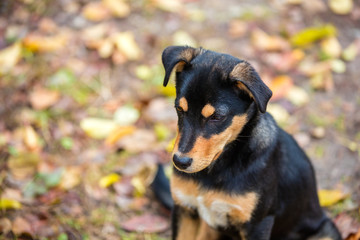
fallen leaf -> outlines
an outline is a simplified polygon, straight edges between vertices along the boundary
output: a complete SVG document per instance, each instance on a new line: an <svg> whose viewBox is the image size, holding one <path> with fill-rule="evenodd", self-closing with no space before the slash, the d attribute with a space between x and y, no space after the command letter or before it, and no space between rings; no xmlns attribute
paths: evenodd
<svg viewBox="0 0 360 240"><path fill-rule="evenodd" d="M343 50L342 57L345 61L351 61L355 59L358 54L359 50L358 45L355 43L351 43L350 45Z"/></svg>
<svg viewBox="0 0 360 240"><path fill-rule="evenodd" d="M301 31L295 34L291 37L290 41L294 46L301 47L305 47L314 42L324 38L327 37L331 37L336 35L336 29L333 25L327 24L327 25L319 27L312 27L304 29Z"/></svg>
<svg viewBox="0 0 360 240"><path fill-rule="evenodd" d="M175 32L173 36L173 45L186 45L190 46L195 47L198 45L196 41L190 34L185 31L181 30Z"/></svg>
<svg viewBox="0 0 360 240"><path fill-rule="evenodd" d="M293 86L287 91L286 96L286 98L293 104L296 106L300 107L303 106L309 102L310 100L308 93L302 88L297 86Z"/></svg>
<svg viewBox="0 0 360 240"><path fill-rule="evenodd" d="M151 0L152 5L164 11L173 12L179 12L183 7L182 2L179 0Z"/></svg>
<svg viewBox="0 0 360 240"><path fill-rule="evenodd" d="M169 220L163 217L156 215L148 214L147 214L140 216L136 216L122 223L121 226L124 230L129 231L145 233L157 233L162 232L168 229L169 227Z"/></svg>
<svg viewBox="0 0 360 240"><path fill-rule="evenodd" d="M10 157L8 161L8 166L11 172L16 178L23 179L30 176L34 174L40 161L40 158L38 154L31 152L21 152L16 155Z"/></svg>
<svg viewBox="0 0 360 240"><path fill-rule="evenodd" d="M29 125L28 125L23 128L23 140L27 148L31 151L38 151L41 147L40 143L40 139L38 135L33 128Z"/></svg>
<svg viewBox="0 0 360 240"><path fill-rule="evenodd" d="M79 166L68 166L70 167L66 167L62 172L61 179L59 185L60 188L67 190L71 189L75 187L80 184L81 180L81 176L83 172L83 169Z"/></svg>
<svg viewBox="0 0 360 240"><path fill-rule="evenodd" d="M168 100L169 99L163 98L156 98L152 100L151 101L147 107L143 112L144 117L149 121L156 123L162 122L166 123L174 121L178 120L177 119L176 111L174 110L173 103Z"/></svg>
<svg viewBox="0 0 360 240"><path fill-rule="evenodd" d="M108 19L111 14L110 10L102 3L104 2L90 2L84 6L82 10L82 15L87 19L91 21L101 21L107 19Z"/></svg>
<svg viewBox="0 0 360 240"><path fill-rule="evenodd" d="M8 72L18 63L21 58L21 50L22 46L21 42L18 42L0 51L0 75Z"/></svg>
<svg viewBox="0 0 360 240"><path fill-rule="evenodd" d="M322 189L318 191L318 193L320 204L322 207L326 207L331 206L342 200L348 196L341 191L339 190L328 190Z"/></svg>
<svg viewBox="0 0 360 240"><path fill-rule="evenodd" d="M23 206L22 205L19 201L10 199L2 198L0 198L0 208L1 210L14 209L19 209Z"/></svg>
<svg viewBox="0 0 360 240"><path fill-rule="evenodd" d="M112 173L103 177L99 180L99 186L103 188L106 188L110 186L116 182L118 182L120 180L121 176L115 173Z"/></svg>
<svg viewBox="0 0 360 240"><path fill-rule="evenodd" d="M81 120L80 125L81 129L89 136L96 139L104 139L118 127L118 125L114 120L97 118L86 118Z"/></svg>
<svg viewBox="0 0 360 240"><path fill-rule="evenodd" d="M1 218L0 221L0 231L1 233L6 235L7 233L11 231L12 226L11 221L7 218Z"/></svg>
<svg viewBox="0 0 360 240"><path fill-rule="evenodd" d="M313 75L310 79L310 84L313 89L318 90L324 90L329 92L333 91L334 87L334 84L332 74L331 72L324 72Z"/></svg>
<svg viewBox="0 0 360 240"><path fill-rule="evenodd" d="M113 16L120 18L123 18L129 16L130 12L130 6L123 0L104 0L102 1L104 5L105 6L109 9Z"/></svg>
<svg viewBox="0 0 360 240"><path fill-rule="evenodd" d="M272 91L273 93L272 100L276 100L281 98L285 96L289 90L293 85L293 81L290 76L285 75L281 75L276 77L270 82L269 87Z"/></svg>
<svg viewBox="0 0 360 240"><path fill-rule="evenodd" d="M67 37L63 34L59 34L54 36L46 36L40 35L36 33L32 33L28 35L23 39L23 46L34 52L53 52L62 49L66 46L67 41Z"/></svg>
<svg viewBox="0 0 360 240"><path fill-rule="evenodd" d="M125 126L133 124L138 120L140 116L140 112L137 109L130 105L126 105L117 109L114 114L114 121L121 126Z"/></svg>
<svg viewBox="0 0 360 240"><path fill-rule="evenodd" d="M344 73L346 70L346 65L342 60L338 59L335 59L331 61L331 68L333 72L338 73Z"/></svg>
<svg viewBox="0 0 360 240"><path fill-rule="evenodd" d="M105 141L107 145L111 145L115 144L118 140L125 136L132 134L136 129L134 126L119 126L112 132L107 136L106 141Z"/></svg>
<svg viewBox="0 0 360 240"><path fill-rule="evenodd" d="M97 48L98 53L101 58L106 58L110 57L113 53L114 49L114 45L112 41L110 39L106 39L104 40L99 42L99 46Z"/></svg>
<svg viewBox="0 0 360 240"><path fill-rule="evenodd" d="M133 33L128 31L129 32L124 32L115 34L112 38L117 48L127 59L132 61L135 60L139 60L143 55L143 53L136 42Z"/></svg>
<svg viewBox="0 0 360 240"><path fill-rule="evenodd" d="M256 29L252 31L251 40L252 45L259 50L264 51L280 51L289 49L289 43L284 39L278 36L274 35L269 35L265 32L263 30L256 28L258 29Z"/></svg>
<svg viewBox="0 0 360 240"><path fill-rule="evenodd" d="M143 129L136 129L133 134L126 136L125 136L118 141L117 144L121 147L125 149L130 152L138 153L139 152L153 150L157 148L157 140L154 132L149 130Z"/></svg>
<svg viewBox="0 0 360 240"><path fill-rule="evenodd" d="M277 122L281 125L286 123L290 116L286 109L280 105L278 104L269 104L267 108L267 111L273 116L276 121Z"/></svg>
<svg viewBox="0 0 360 240"><path fill-rule="evenodd" d="M39 87L37 88L35 88L30 94L30 102L33 108L37 110L42 110L47 108L53 105L59 100L60 96L59 92L54 90L49 90L45 88Z"/></svg>
<svg viewBox="0 0 360 240"><path fill-rule="evenodd" d="M233 38L239 38L244 36L248 30L248 26L246 22L241 20L235 19L237 20L232 20L229 25L229 31L228 29L229 35Z"/></svg>
<svg viewBox="0 0 360 240"><path fill-rule="evenodd" d="M342 239L349 240L359 240L360 234L360 226L359 222L348 214L344 212L345 213L341 213L333 219L340 232L342 236Z"/></svg>
<svg viewBox="0 0 360 240"><path fill-rule="evenodd" d="M32 230L31 224L25 218L21 217L16 217L14 221L13 220L13 225L12 230L16 235L20 235L24 233L28 233L29 234L33 233Z"/></svg>
<svg viewBox="0 0 360 240"><path fill-rule="evenodd" d="M329 6L331 10L335 13L340 15L344 15L348 14L352 11L353 7L353 0L329 0Z"/></svg>
<svg viewBox="0 0 360 240"><path fill-rule="evenodd" d="M325 55L332 58L338 58L340 55L342 51L342 48L337 38L333 36L333 37L328 38L321 41L321 48Z"/></svg>

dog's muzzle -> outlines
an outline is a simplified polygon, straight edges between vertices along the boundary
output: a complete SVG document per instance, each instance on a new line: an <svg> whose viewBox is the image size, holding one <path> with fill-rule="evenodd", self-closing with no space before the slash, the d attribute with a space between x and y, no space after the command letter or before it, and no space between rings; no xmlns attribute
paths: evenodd
<svg viewBox="0 0 360 240"><path fill-rule="evenodd" d="M173 157L173 162L176 167L181 170L186 170L192 163L193 159L188 157L182 157L177 154L174 154Z"/></svg>

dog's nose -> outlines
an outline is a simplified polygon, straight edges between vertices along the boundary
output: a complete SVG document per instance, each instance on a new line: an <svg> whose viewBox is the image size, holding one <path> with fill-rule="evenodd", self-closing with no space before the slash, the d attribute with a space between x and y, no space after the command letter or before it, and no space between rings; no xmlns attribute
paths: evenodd
<svg viewBox="0 0 360 240"><path fill-rule="evenodd" d="M182 170L184 170L189 167L192 163L192 158L186 157L181 157L176 154L174 154L173 158L173 162L176 166L177 167Z"/></svg>

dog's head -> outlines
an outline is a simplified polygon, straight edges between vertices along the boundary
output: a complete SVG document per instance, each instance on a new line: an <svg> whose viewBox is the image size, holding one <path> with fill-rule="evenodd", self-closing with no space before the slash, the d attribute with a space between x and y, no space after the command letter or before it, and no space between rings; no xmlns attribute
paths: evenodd
<svg viewBox="0 0 360 240"><path fill-rule="evenodd" d="M164 87L168 82L172 71L176 68L176 95L175 106L178 116L178 132L173 152L173 163L178 170L189 173L199 172L212 164L222 153L226 145L236 139L249 119L249 112L259 111L264 114L268 102L272 94L270 90L263 82L257 73L249 63L226 54L222 54L200 48L177 46L171 46L164 50L162 57L165 72Z"/></svg>

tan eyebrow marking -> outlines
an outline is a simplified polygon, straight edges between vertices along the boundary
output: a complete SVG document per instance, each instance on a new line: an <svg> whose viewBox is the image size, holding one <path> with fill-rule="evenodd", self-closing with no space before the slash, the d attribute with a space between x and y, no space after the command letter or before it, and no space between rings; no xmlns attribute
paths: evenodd
<svg viewBox="0 0 360 240"><path fill-rule="evenodd" d="M185 97L181 97L183 98L180 98L179 102L179 106L184 110L182 111L186 111L184 112L188 111L188 103Z"/></svg>
<svg viewBox="0 0 360 240"><path fill-rule="evenodd" d="M206 118L207 118L212 115L215 111L215 109L212 105L208 104L206 104L203 108L201 112L202 115Z"/></svg>

